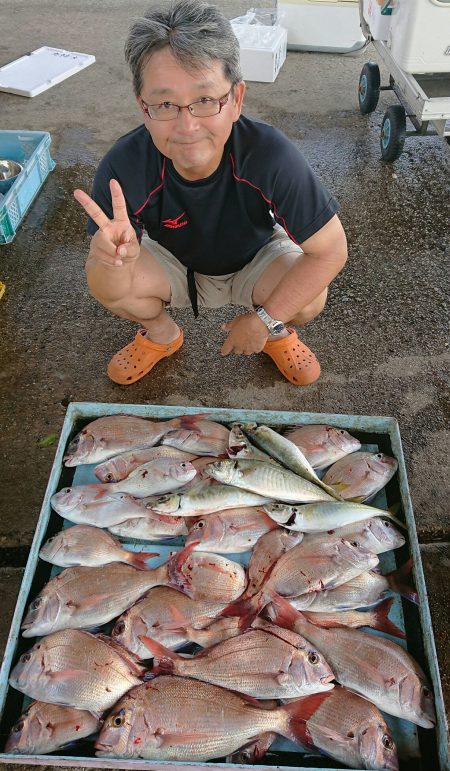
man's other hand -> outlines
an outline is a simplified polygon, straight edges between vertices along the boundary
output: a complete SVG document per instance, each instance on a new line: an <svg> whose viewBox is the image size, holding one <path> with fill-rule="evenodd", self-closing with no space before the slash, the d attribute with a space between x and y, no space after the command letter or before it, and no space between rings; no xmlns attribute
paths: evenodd
<svg viewBox="0 0 450 771"><path fill-rule="evenodd" d="M96 259L108 265L115 266L122 266L126 263L135 261L140 256L140 246L134 229L128 217L125 199L120 185L117 180L111 179L110 185L113 213L113 217L111 221L90 196L80 189L74 190L74 197L79 202L86 212L97 225L99 229L92 238L90 248L89 259Z"/></svg>
<svg viewBox="0 0 450 771"><path fill-rule="evenodd" d="M239 315L229 322L223 325L223 330L229 333L221 349L221 354L225 356L231 353L249 355L256 353L261 352L268 339L269 334L266 326L254 312Z"/></svg>

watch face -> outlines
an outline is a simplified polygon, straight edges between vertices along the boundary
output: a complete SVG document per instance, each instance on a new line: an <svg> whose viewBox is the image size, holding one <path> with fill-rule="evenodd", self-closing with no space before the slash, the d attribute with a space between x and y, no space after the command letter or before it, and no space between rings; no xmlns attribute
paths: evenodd
<svg viewBox="0 0 450 771"><path fill-rule="evenodd" d="M270 330L271 334L278 334L282 332L284 330L285 326L282 322L277 322L275 323L270 325Z"/></svg>

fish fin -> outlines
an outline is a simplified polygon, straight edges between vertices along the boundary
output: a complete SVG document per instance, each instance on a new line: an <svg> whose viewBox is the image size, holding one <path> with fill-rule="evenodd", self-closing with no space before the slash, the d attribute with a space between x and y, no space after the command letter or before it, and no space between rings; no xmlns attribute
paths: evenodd
<svg viewBox="0 0 450 771"><path fill-rule="evenodd" d="M167 607L171 615L173 620L171 621L164 622L159 625L159 630L170 631L177 631L184 632L192 626L189 621L174 604L169 603Z"/></svg>
<svg viewBox="0 0 450 771"><path fill-rule="evenodd" d="M170 650L153 639L145 635L139 635L139 638L149 651L154 658L153 665L151 672L152 675L163 673L173 672L176 662L182 659L177 653Z"/></svg>
<svg viewBox="0 0 450 771"><path fill-rule="evenodd" d="M289 629L293 628L297 620L302 614L297 610L284 598L272 591L271 594L270 620L275 624L281 627Z"/></svg>
<svg viewBox="0 0 450 771"><path fill-rule="evenodd" d="M331 695L332 690L297 699L281 707L289 716L288 728L286 733L282 732L286 737L307 747L315 747L314 743L308 729L307 722L321 705L325 699Z"/></svg>
<svg viewBox="0 0 450 771"><path fill-rule="evenodd" d="M51 679L56 681L65 679L69 679L78 678L86 675L86 671L78 669L65 669L67 670L53 671L46 671L46 676L50 677Z"/></svg>
<svg viewBox="0 0 450 771"><path fill-rule="evenodd" d="M150 558L156 557L160 556L160 553L150 552L137 552L129 551L127 557L127 562L131 565L139 569L145 570L149 568L146 563Z"/></svg>
<svg viewBox="0 0 450 771"><path fill-rule="evenodd" d="M392 591L399 593L403 598L405 598L416 604L419 604L419 597L413 586L403 581L405 578L410 575L412 568L412 557L405 564L396 570L391 572L385 576Z"/></svg>
<svg viewBox="0 0 450 771"><path fill-rule="evenodd" d="M249 627L253 621L268 601L268 597L261 591L248 598L239 598L228 605L220 612L219 617L240 617L239 629L242 631Z"/></svg>
<svg viewBox="0 0 450 771"><path fill-rule="evenodd" d="M399 638L405 639L406 635L403 630L396 626L388 617L390 610L394 601L394 598L388 598L378 605L373 611L369 611L368 614L373 617L374 621L371 625L373 628Z"/></svg>
<svg viewBox="0 0 450 771"><path fill-rule="evenodd" d="M183 567L186 560L200 542L200 540L192 542L174 555L170 559L166 564L168 573L169 585L189 596L191 596L192 590L192 585L189 577L183 573Z"/></svg>
<svg viewBox="0 0 450 771"><path fill-rule="evenodd" d="M161 747L169 745L171 746L176 745L182 745L193 742L196 742L200 739L210 739L210 734L197 732L193 733L186 733L188 732L176 734L162 733L158 735L158 746Z"/></svg>

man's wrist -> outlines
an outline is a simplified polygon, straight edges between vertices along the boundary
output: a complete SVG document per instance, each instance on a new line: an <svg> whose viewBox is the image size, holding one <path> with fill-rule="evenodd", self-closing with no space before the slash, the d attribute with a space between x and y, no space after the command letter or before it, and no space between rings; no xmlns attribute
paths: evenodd
<svg viewBox="0 0 450 771"><path fill-rule="evenodd" d="M262 305L260 305L253 308L256 314L265 325L270 335L274 335L279 334L285 330L285 324L281 321L270 316Z"/></svg>

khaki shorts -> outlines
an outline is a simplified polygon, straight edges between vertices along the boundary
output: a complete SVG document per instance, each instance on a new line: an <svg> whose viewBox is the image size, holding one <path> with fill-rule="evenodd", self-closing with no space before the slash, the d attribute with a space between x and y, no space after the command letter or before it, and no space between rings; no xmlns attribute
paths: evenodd
<svg viewBox="0 0 450 771"><path fill-rule="evenodd" d="M279 225L275 225L274 232L269 242L258 251L250 263L237 272L219 276L212 276L196 273L195 278L199 307L212 308L218 308L229 304L245 306L249 308L253 308L252 297L253 289L260 276L269 265L280 256L290 252L302 253L302 249L290 239ZM169 306L182 308L191 306L187 283L187 268L171 253L158 243L147 236L143 236L142 245L155 257L167 274L171 287L171 300Z"/></svg>

